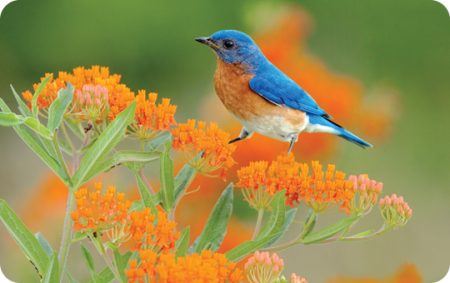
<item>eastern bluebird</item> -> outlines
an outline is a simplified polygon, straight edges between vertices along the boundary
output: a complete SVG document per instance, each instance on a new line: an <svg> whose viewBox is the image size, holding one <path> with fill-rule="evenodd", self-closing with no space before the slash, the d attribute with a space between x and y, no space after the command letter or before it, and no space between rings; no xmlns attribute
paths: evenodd
<svg viewBox="0 0 450 283"><path fill-rule="evenodd" d="M362 147L372 147L372 145L353 134L331 120L331 116L322 109L309 94L268 60L250 36L242 32L233 30L221 30L208 37L200 37L195 40L212 48L217 55L217 67L214 77L215 90L220 99L227 109L242 123L243 127L239 137L232 139L230 143L242 140L251 136L254 131L263 135L280 140L290 142L289 151L291 151L301 132L323 132L337 135Z"/></svg>

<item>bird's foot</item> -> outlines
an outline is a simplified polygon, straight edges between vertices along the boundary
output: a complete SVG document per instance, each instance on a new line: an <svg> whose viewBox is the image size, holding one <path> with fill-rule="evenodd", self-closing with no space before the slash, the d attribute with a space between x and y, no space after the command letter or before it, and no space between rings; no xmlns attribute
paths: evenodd
<svg viewBox="0 0 450 283"><path fill-rule="evenodd" d="M294 146L298 139L298 134L294 134L290 139L290 146L289 144L288 154L290 154Z"/></svg>
<svg viewBox="0 0 450 283"><path fill-rule="evenodd" d="M229 144L239 141L243 140L250 136L252 133L247 130L244 128L242 128L242 129L239 136L238 137L233 139L228 142Z"/></svg>

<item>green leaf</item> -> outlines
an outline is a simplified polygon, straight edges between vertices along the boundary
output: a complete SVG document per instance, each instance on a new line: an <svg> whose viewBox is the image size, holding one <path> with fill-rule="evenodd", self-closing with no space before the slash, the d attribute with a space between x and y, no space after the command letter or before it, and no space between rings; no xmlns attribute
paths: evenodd
<svg viewBox="0 0 450 283"><path fill-rule="evenodd" d="M80 245L83 256L86 264L91 272L95 272L95 267L94 260L91 253L90 252L84 245Z"/></svg>
<svg viewBox="0 0 450 283"><path fill-rule="evenodd" d="M23 251L26 256L33 264L37 269L40 274L45 274L49 265L49 258L37 239L34 236L27 228L25 225L8 205L4 199L0 199L0 218L3 223L10 234L19 246Z"/></svg>
<svg viewBox="0 0 450 283"><path fill-rule="evenodd" d="M73 97L74 87L69 83L67 83L67 87L58 91L58 95L56 99L52 103L49 108L48 115L47 128L52 132L58 129L64 117L65 112L72 101Z"/></svg>
<svg viewBox="0 0 450 283"><path fill-rule="evenodd" d="M36 239L37 239L41 246L49 257L51 257L54 253L54 251L50 244L40 232L37 232L35 235Z"/></svg>
<svg viewBox="0 0 450 283"><path fill-rule="evenodd" d="M128 263L129 260L132 255L131 251L130 253L129 251L122 255L117 248L115 249L114 250L114 260L122 280L125 282L127 281L127 278L125 274L125 271L127 267Z"/></svg>
<svg viewBox="0 0 450 283"><path fill-rule="evenodd" d="M13 127L13 128L25 144L53 171L66 185L69 184L69 177L53 156L48 152L39 140L35 138L27 128L22 125L18 125ZM0 109L5 112L11 112L10 108L6 104L0 97Z"/></svg>
<svg viewBox="0 0 450 283"><path fill-rule="evenodd" d="M175 246L176 248L176 255L177 257L181 256L185 256L187 252L189 247L190 237L190 227L188 226L182 231L181 235L177 241Z"/></svg>
<svg viewBox="0 0 450 283"><path fill-rule="evenodd" d="M32 117L26 117L24 120L24 124L26 125L32 130L41 136L46 139L51 140L53 139L53 133L42 124L36 118Z"/></svg>
<svg viewBox="0 0 450 283"><path fill-rule="evenodd" d="M182 196L185 190L187 189L194 179L197 172L197 170L189 164L187 162L178 173L175 178L175 200L178 201Z"/></svg>
<svg viewBox="0 0 450 283"><path fill-rule="evenodd" d="M365 238L366 237L370 235L374 232L373 229L370 229L368 230L354 234L355 235L348 236L348 238L355 239ZM342 240L346 240L345 238Z"/></svg>
<svg viewBox="0 0 450 283"><path fill-rule="evenodd" d="M10 85L10 87L15 98L18 104L18 108L20 112L23 116L31 116L32 114L29 108L23 100L16 91L12 85Z"/></svg>
<svg viewBox="0 0 450 283"><path fill-rule="evenodd" d="M155 209L157 203L156 201L156 197L150 193L150 189L147 184L138 173L135 173L136 182L137 184L139 193L143 202L145 206L151 208L152 210Z"/></svg>
<svg viewBox="0 0 450 283"><path fill-rule="evenodd" d="M281 234L281 229L284 224L286 211L284 192L285 191L281 191L276 194L273 198L272 203L272 212L269 219L263 227L260 232L256 238L258 240L263 239L275 234Z"/></svg>
<svg viewBox="0 0 450 283"><path fill-rule="evenodd" d="M11 112L0 112L0 126L14 126L22 124L24 121L22 117Z"/></svg>
<svg viewBox="0 0 450 283"><path fill-rule="evenodd" d="M112 157L107 157L105 160L99 161L96 164L90 171L85 178L85 182L89 181L92 178L101 173L106 172L118 165L130 162L142 163L144 164L155 160L161 157L159 153L150 152L130 151L119 151L115 153Z"/></svg>
<svg viewBox="0 0 450 283"><path fill-rule="evenodd" d="M107 267L100 272L101 273L95 274L94 273L93 280L89 281L91 283L107 283L111 282L114 278L114 275L111 270Z"/></svg>
<svg viewBox="0 0 450 283"><path fill-rule="evenodd" d="M194 248L195 252L200 252L205 249L209 249L214 251L218 249L223 240L226 233L227 227L228 222L232 213L233 207L233 187L231 183L222 193L215 205L200 236L196 240L194 244Z"/></svg>
<svg viewBox="0 0 450 283"><path fill-rule="evenodd" d="M310 234L303 238L302 243L305 244L310 244L322 241L330 238L331 237L344 230L351 225L360 218L356 215L352 215L352 216L344 218L333 224L321 230L315 232L311 232Z"/></svg>
<svg viewBox="0 0 450 283"><path fill-rule="evenodd" d="M154 152L147 152L128 150L122 150L124 151L119 151L114 154L114 161L115 165L122 163L129 162L134 162L147 163L155 160L159 158L160 158L160 153Z"/></svg>
<svg viewBox="0 0 450 283"><path fill-rule="evenodd" d="M273 239L272 241L268 241L266 246L270 246L280 239L289 229L290 226L295 218L295 216L297 211L296 207L295 209L290 209L290 210L286 212L285 220L281 229L276 235Z"/></svg>
<svg viewBox="0 0 450 283"><path fill-rule="evenodd" d="M38 99L42 91L45 87L48 82L52 76L46 76L38 86L34 94L33 95L31 104L32 106L32 112L35 118L39 117L38 116L38 104L37 106Z"/></svg>
<svg viewBox="0 0 450 283"><path fill-rule="evenodd" d="M103 161L105 157L120 141L123 137L126 129L134 117L135 109L135 102L134 102L129 106L116 117L100 135L93 145L85 153L80 163L79 169L75 173L73 177L73 187L77 188L86 181L86 177L89 173L98 163Z"/></svg>
<svg viewBox="0 0 450 283"><path fill-rule="evenodd" d="M54 253L51 259L50 264L43 278L42 282L45 283L56 283L60 281L59 268L59 264L58 260L57 255L58 254Z"/></svg>
<svg viewBox="0 0 450 283"><path fill-rule="evenodd" d="M165 151L161 153L160 162L160 174L161 192L160 190L162 203L166 211L170 211L172 209L174 202L174 177L173 162L170 156L170 144L166 144Z"/></svg>
<svg viewBox="0 0 450 283"><path fill-rule="evenodd" d="M268 221L264 226L260 233L255 240L249 241L241 244L234 248L230 250L226 253L227 258L232 261L237 261L241 259L247 255L255 251L266 247L277 240L284 233L286 224L288 220L286 216L286 209L285 205L284 190L276 194L273 199L272 204L272 211L271 216Z"/></svg>
<svg viewBox="0 0 450 283"><path fill-rule="evenodd" d="M304 238L311 233L314 228L317 221L317 218L318 216L313 209L309 209L308 214L303 225L303 228L301 232L300 238L302 239Z"/></svg>
<svg viewBox="0 0 450 283"><path fill-rule="evenodd" d="M148 151L155 151L161 146L165 144L171 140L171 136L170 132L164 131L157 136L151 140L145 145L145 149Z"/></svg>

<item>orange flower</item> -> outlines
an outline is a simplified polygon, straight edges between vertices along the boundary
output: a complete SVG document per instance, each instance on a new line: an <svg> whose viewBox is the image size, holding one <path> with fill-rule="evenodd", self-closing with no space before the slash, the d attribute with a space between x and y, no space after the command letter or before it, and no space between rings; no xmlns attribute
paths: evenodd
<svg viewBox="0 0 450 283"><path fill-rule="evenodd" d="M128 212L131 202L126 200L123 193L117 193L115 187L110 186L104 194L102 194L102 183L96 183L94 191L89 192L87 188L80 188L75 194L77 208L71 215L74 222L74 229L83 233L90 233L98 235L105 233L112 242L123 242L128 240L129 236L127 232L128 228Z"/></svg>
<svg viewBox="0 0 450 283"><path fill-rule="evenodd" d="M311 162L311 171L308 164L296 162L293 155L280 155L277 159L270 164L263 162L251 162L248 166L241 168L238 172L238 181L237 186L244 189L244 195L247 195L246 199L252 204L253 198L257 198L259 194L263 191L268 195L272 195L279 191L286 190L286 204L293 206L302 201L303 201L317 212L321 212L331 204L339 204L342 209L348 213L350 212L351 202L355 193L352 182L345 179L345 173L335 170L335 165L332 164L328 165L326 171L322 171L322 165L317 161Z"/></svg>
<svg viewBox="0 0 450 283"><path fill-rule="evenodd" d="M173 248L179 235L176 229L176 223L168 219L167 214L161 209L152 215L150 208L129 212L131 202L125 198L123 193L116 193L115 187L110 186L106 192L102 195L102 183L96 183L94 191L89 192L87 188L81 188L75 194L77 206L76 210L72 212L72 218L74 222L74 229L83 233L88 233L94 236L106 235L108 241L119 245L130 241L136 249L146 248L150 248L157 252L168 251Z"/></svg>
<svg viewBox="0 0 450 283"><path fill-rule="evenodd" d="M168 219L167 214L160 208L156 216L151 213L150 208L147 208L141 211L133 211L130 215L130 233L136 249L152 248L154 250L158 252L163 251L167 251L174 248L176 241L180 235L176 229L176 223Z"/></svg>
<svg viewBox="0 0 450 283"><path fill-rule="evenodd" d="M156 104L158 93L150 93L146 94L145 90L139 90L136 99L136 111L135 118L136 122L133 126L133 130L139 138L148 139L155 137L158 132L164 130L168 130L171 126L177 124L174 117L177 106L170 104L170 99L166 98L163 98L161 103Z"/></svg>
<svg viewBox="0 0 450 283"><path fill-rule="evenodd" d="M207 124L200 121L198 123L194 120L188 120L188 122L183 124L178 124L178 126L172 130L173 140L173 148L177 150L183 151L188 153L188 158L193 166L203 173L208 173L222 168L224 170L229 168L234 164L234 160L231 156L235 149L235 145L228 143L230 139L229 134L222 130L214 123ZM202 152L201 157L195 158L198 153Z"/></svg>
<svg viewBox="0 0 450 283"><path fill-rule="evenodd" d="M66 87L67 83L71 83L75 89L75 93L79 92L84 92L85 89L94 86L106 88L108 108L108 117L111 121L134 100L134 93L124 84L120 83L121 76L117 74L110 74L108 67L93 66L90 68L78 67L73 69L72 73L63 72L59 72L57 78L51 78L41 93L38 99L38 104L39 108L44 109L50 106L50 105L57 96L59 90ZM30 104L33 96L29 90L22 93L25 100ZM87 96L80 96L75 94L74 99L74 104L82 105L86 103L86 100L80 101L76 101L81 97L86 98ZM79 114L80 109L76 107L70 111L73 111ZM33 87L35 91L39 84L34 84ZM45 74L45 77L53 75L51 74Z"/></svg>
<svg viewBox="0 0 450 283"><path fill-rule="evenodd" d="M125 271L130 282L165 282L169 283L182 282L194 282L203 283L216 282L241 282L243 278L242 271L236 267L236 264L228 261L224 254L216 253L209 251L202 251L201 254L193 254L176 258L174 254L161 254L157 259L157 255L151 251L144 250L140 252L141 263L138 265L136 260L131 260L129 264L129 269Z"/></svg>

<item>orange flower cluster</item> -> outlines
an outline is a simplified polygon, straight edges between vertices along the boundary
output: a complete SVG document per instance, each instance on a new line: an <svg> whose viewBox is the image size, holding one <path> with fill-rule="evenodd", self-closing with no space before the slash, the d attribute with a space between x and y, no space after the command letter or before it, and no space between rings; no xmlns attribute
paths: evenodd
<svg viewBox="0 0 450 283"><path fill-rule="evenodd" d="M313 161L310 168L308 164L296 162L293 155L281 155L269 165L267 162L251 162L248 166L241 168L238 172L238 181L237 186L246 190L251 199L259 191L263 190L270 195L286 189L286 204L293 206L303 201L317 212L323 211L331 204L339 204L342 209L348 213L350 212L351 202L355 194L352 182L345 179L345 173L335 170L335 165L329 164L324 172L322 166L318 161Z"/></svg>
<svg viewBox="0 0 450 283"><path fill-rule="evenodd" d="M173 248L179 234L176 228L176 223L168 219L166 214L162 209L153 215L149 208L137 211L129 211L131 204L130 200L126 200L123 193L117 193L115 187L110 186L104 194L102 194L102 183L96 183L94 191L90 191L86 188L79 189L75 194L77 208L72 213L72 218L74 222L74 229L79 232L88 234L94 236L99 236L106 235L107 240L118 245L122 244L126 242L130 242L134 245L135 249L150 248L158 252L167 251Z"/></svg>
<svg viewBox="0 0 450 283"><path fill-rule="evenodd" d="M200 172L207 173L214 171L221 168L226 169L230 168L235 163L232 155L236 147L232 144L229 144L230 137L228 133L222 130L214 123L207 124L201 121L197 122L191 119L186 123L180 124L171 131L173 136L173 148L187 153L192 166L198 169ZM196 155L201 152L202 153L201 157L195 159Z"/></svg>
<svg viewBox="0 0 450 283"><path fill-rule="evenodd" d="M143 249L152 247L155 251L168 251L175 247L175 243L179 236L179 234L176 230L176 223L169 220L166 213L160 208L156 216L151 213L150 208L147 208L141 211L134 211L130 213L130 233L136 249Z"/></svg>
<svg viewBox="0 0 450 283"><path fill-rule="evenodd" d="M104 194L102 194L102 183L96 183L93 191L90 191L86 188L80 188L75 194L77 209L72 212L72 218L74 222L74 229L82 232L91 233L101 233L108 230L108 236L111 236L110 241L126 241L128 237L127 233L124 231L127 226L128 214L128 210L131 205L131 201L125 200L124 193L117 193L115 187L110 186ZM125 233L115 233L122 230Z"/></svg>
<svg viewBox="0 0 450 283"><path fill-rule="evenodd" d="M158 256L156 253L150 250L143 250L139 252L140 258L140 263L136 260L130 260L129 264L129 268L126 272L129 282L160 282L165 283L188 282L208 283L213 282L221 283L230 282L242 282L243 277L242 270L236 267L236 264L228 261L224 254L216 253L206 250L201 252L201 254L193 254L176 258L174 254L162 254Z"/></svg>
<svg viewBox="0 0 450 283"><path fill-rule="evenodd" d="M136 99L136 104L135 125L133 125L133 130L140 139L149 139L154 138L158 131L167 130L176 123L174 116L177 108L175 105L170 104L170 99L166 98L163 98L161 103L157 104L156 103L158 97L158 93L150 93L146 94L145 90L139 90Z"/></svg>
<svg viewBox="0 0 450 283"><path fill-rule="evenodd" d="M157 93L148 93L147 95L145 90L140 90L137 95L124 84L121 83L121 76L117 74L110 74L108 67L93 66L87 69L83 67L74 68L72 73L63 72L59 72L55 80L52 74L47 73L41 80L41 83L45 77L52 76L40 94L38 100L38 105L40 109L47 109L56 98L59 90L66 87L68 82L75 87L74 98L72 104L68 111L75 120L80 121L102 122L106 119L112 120L132 102L136 100L136 107L135 122L132 126L133 133L140 139L150 139L156 136L158 131L167 130L172 126L176 124L174 116L177 106L170 104L170 99L164 97L160 103L156 103L158 97ZM30 104L34 95L28 90L22 93L25 100ZM40 84L34 84L33 87L35 91Z"/></svg>
<svg viewBox="0 0 450 283"><path fill-rule="evenodd" d="M67 83L71 83L76 90L82 91L85 85L92 85L101 86L107 89L109 107L108 118L112 120L134 100L134 94L126 85L121 83L121 76L117 74L110 74L108 67L93 66L90 68L78 67L74 69L72 73L63 72L59 72L56 78L57 79L51 78L41 93L38 99L38 106L43 109L48 108L53 101L57 96L57 92L62 88L65 88ZM25 91L22 95L26 101L31 102L33 96L30 91ZM35 91L39 84L34 84L33 87ZM46 77L53 74L45 74L45 77L41 79L41 81Z"/></svg>

